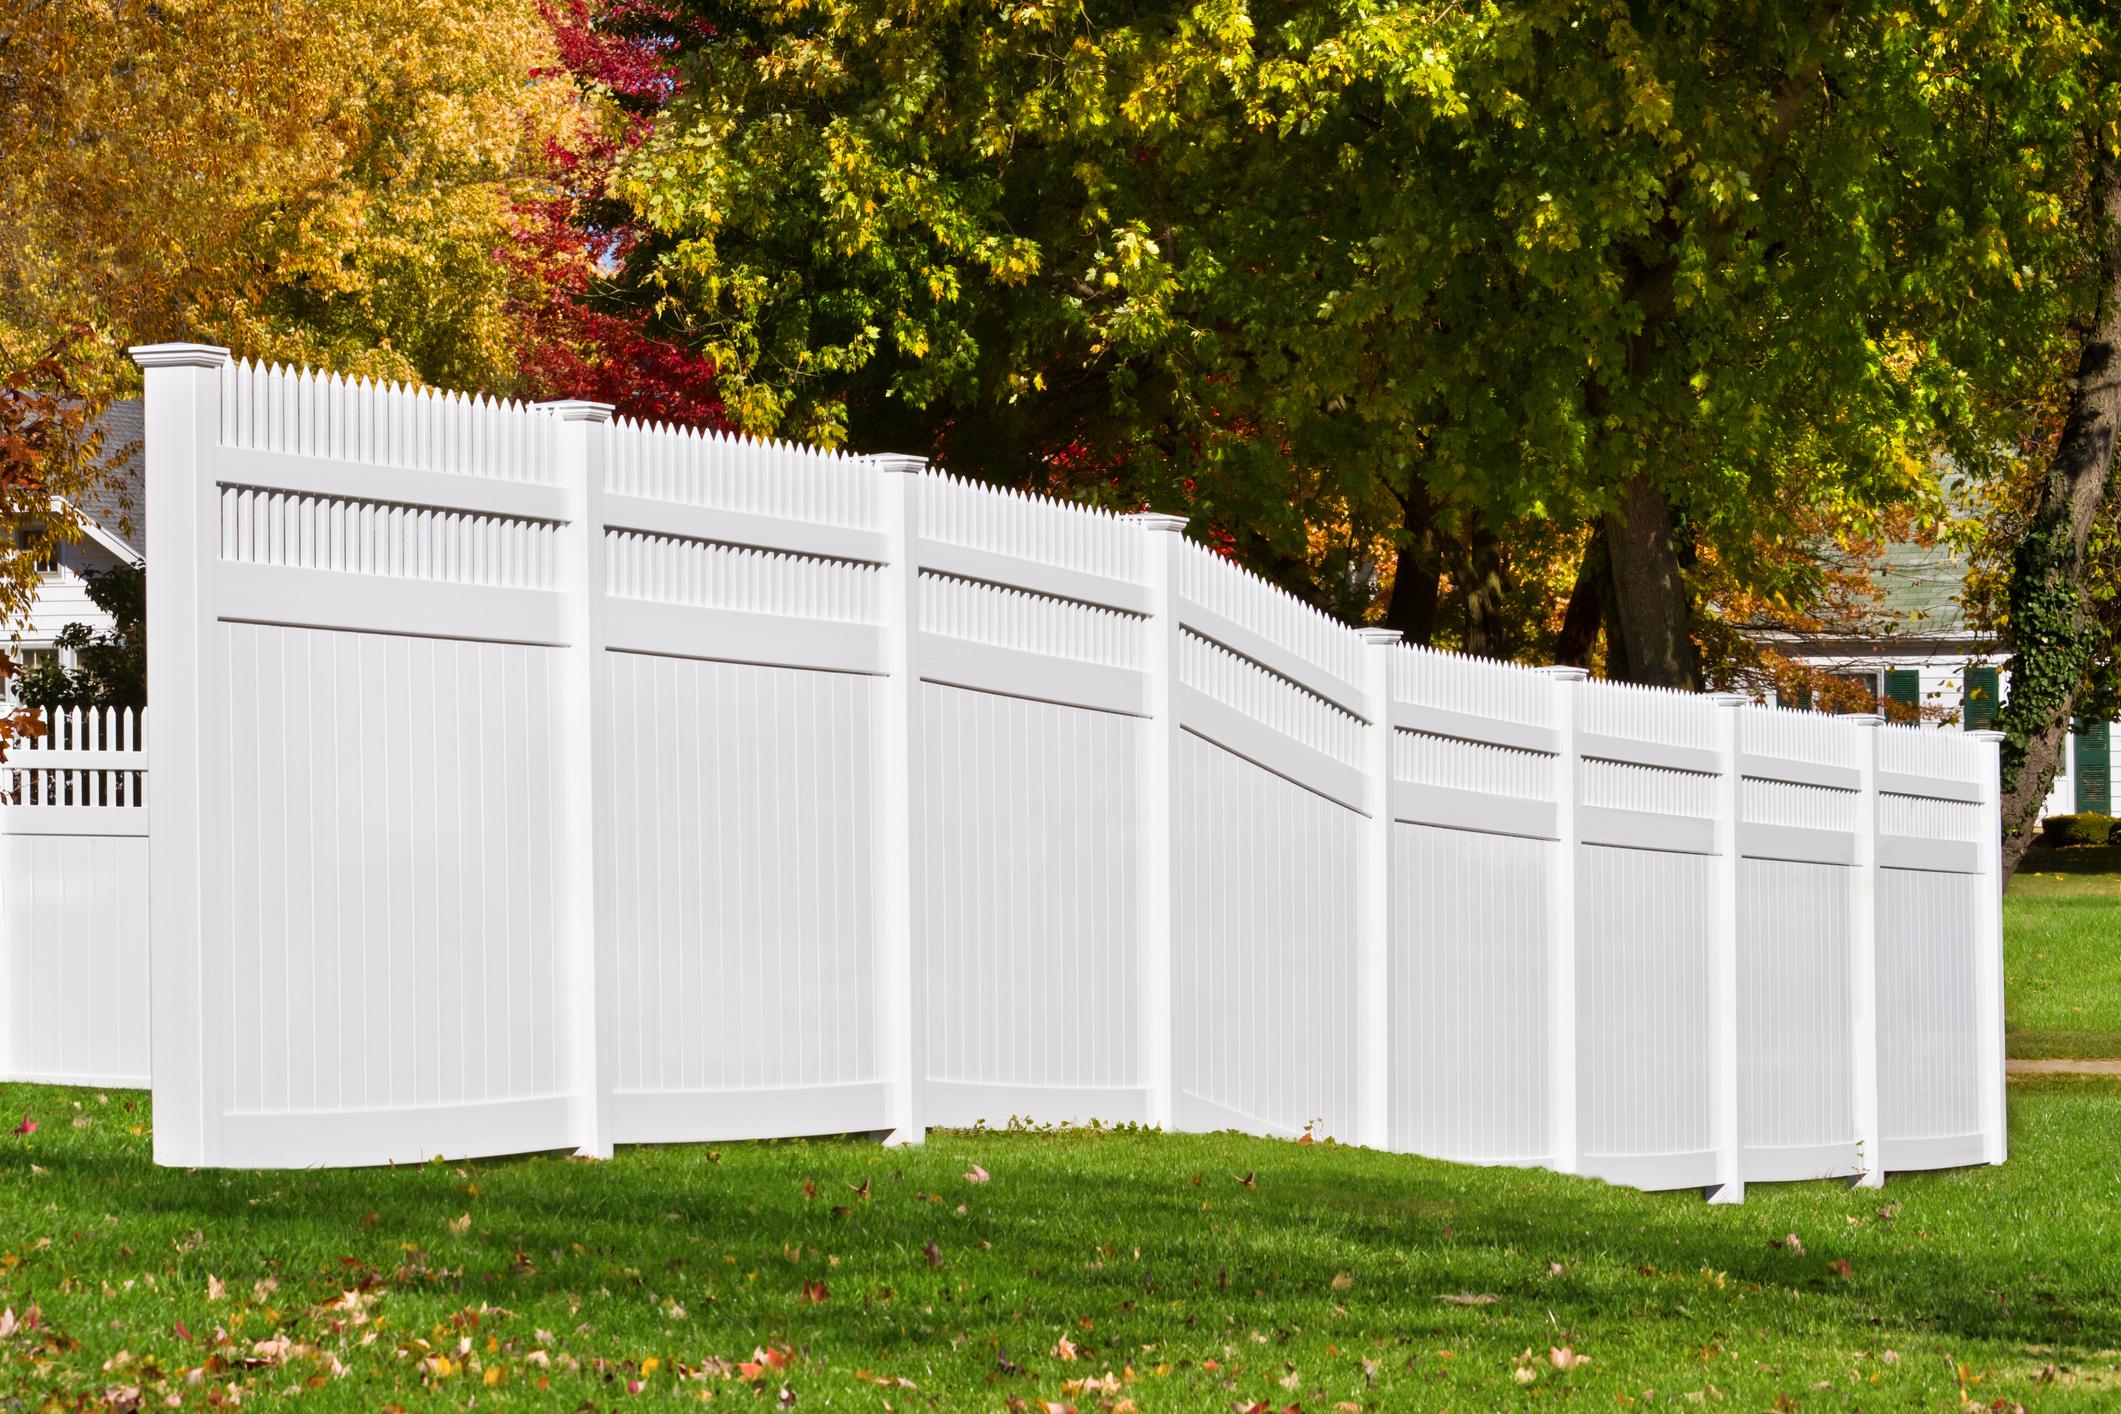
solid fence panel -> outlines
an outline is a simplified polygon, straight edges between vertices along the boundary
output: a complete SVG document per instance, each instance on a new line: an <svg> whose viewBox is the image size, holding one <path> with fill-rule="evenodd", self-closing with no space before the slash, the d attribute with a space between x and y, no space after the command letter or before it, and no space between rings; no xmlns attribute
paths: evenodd
<svg viewBox="0 0 2121 1414"><path fill-rule="evenodd" d="M1473 661L1410 647L1392 653L1392 805L1391 1074L1393 1148L1465 1161L1517 1165L1552 1161L1551 883L1558 855L1557 707L1566 687L1529 670ZM1542 752L1511 743L1530 740L1548 747Z"/></svg>
<svg viewBox="0 0 2121 1414"><path fill-rule="evenodd" d="M1383 783L1365 780L1364 720L1345 705L1363 706L1361 642L1353 632L1198 548L1183 544L1175 561L1179 622L1173 715L1183 731L1175 752L1173 1004L1173 1119L1179 1129L1239 1128L1269 1134L1317 1133L1356 1138L1361 1100L1355 1072L1361 1016L1358 988L1366 816L1383 807ZM1237 639L1257 658L1209 635Z"/></svg>
<svg viewBox="0 0 2121 1414"><path fill-rule="evenodd" d="M1847 723L1815 714L1745 707L1739 713L1740 788L1739 1003L1740 1131L1744 1177L1758 1181L1847 1176L1865 1169L1856 1103L1857 1000L1854 975L1857 836L1871 827L1860 815L1863 737Z"/></svg>
<svg viewBox="0 0 2121 1414"><path fill-rule="evenodd" d="M1644 1188L1709 1187L1719 1179L1718 1045L1722 1024L1716 1014L1718 710L1709 700L1680 694L1590 681L1579 688L1578 925L1579 1163L1585 1173Z"/></svg>
<svg viewBox="0 0 2121 1414"><path fill-rule="evenodd" d="M146 351L149 514L161 551L149 591L153 733L169 795L153 849L156 1142L163 1161L283 1165L367 1163L566 1144L575 1083L564 881L566 818L559 780L566 596L549 517L492 512L485 487L558 485L554 419L525 407L231 363L217 350ZM374 493L395 471L418 477L405 502Z"/></svg>
<svg viewBox="0 0 2121 1414"><path fill-rule="evenodd" d="M1141 1043L1137 783L1148 708L1142 530L1110 515L1028 499L932 474L920 478L918 690L913 705L919 747L913 785L918 826L914 926L919 938L924 1108L931 1123L1141 1122L1150 1114Z"/></svg>
<svg viewBox="0 0 2121 1414"><path fill-rule="evenodd" d="M1991 1067L2001 1067L1983 1043L1991 1021L1984 1004L1983 969L1993 877L1983 869L1985 837L1994 832L1994 814L1984 802L1984 778L1993 772L1994 747L1968 736L1890 725L1879 729L1879 799L1878 1002L1881 1163L1887 1170L1936 1168L1983 1162L1994 1139L1984 1095Z"/></svg>
<svg viewBox="0 0 2121 1414"><path fill-rule="evenodd" d="M884 540L875 472L845 457L623 422L592 428L624 526L612 527L613 500L600 499L605 647L598 654L598 831L609 865L599 881L609 1142L793 1135L887 1127L891 1084L879 1018L878 768L883 724ZM665 524L753 538L762 546L654 532ZM712 526L687 523L688 509L724 518Z"/></svg>

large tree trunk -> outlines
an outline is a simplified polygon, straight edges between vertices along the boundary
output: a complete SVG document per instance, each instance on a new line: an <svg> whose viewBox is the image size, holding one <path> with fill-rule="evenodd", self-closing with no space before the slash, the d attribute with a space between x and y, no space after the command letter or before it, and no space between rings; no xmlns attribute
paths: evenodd
<svg viewBox="0 0 2121 1414"><path fill-rule="evenodd" d="M2010 592L2011 684L2001 712L2003 871L2007 881L2021 861L2038 825L2040 810L2060 766L2063 744L2078 693L2102 644L2084 589L2085 549L2093 521L2113 489L2114 444L2121 425L2121 185L2113 153L2101 136L2093 135L2097 162L2086 215L2086 234L2098 257L2099 303L2082 342L2060 437L2026 532L2016 548Z"/></svg>
<svg viewBox="0 0 2121 1414"><path fill-rule="evenodd" d="M1502 550L1493 532L1476 520L1467 535L1466 566L1463 589L1466 620L1465 651L1476 656L1503 659L1510 657L1506 611L1509 584Z"/></svg>
<svg viewBox="0 0 2121 1414"><path fill-rule="evenodd" d="M1607 565L1611 594L1606 622L1609 644L1608 676L1622 676L1609 661L1616 656L1625 662L1625 680L1692 691L1700 686L1699 658L1690 631L1690 601L1675 543L1675 520L1669 500L1640 473L1623 485L1621 506L1604 518L1603 529L1608 546Z"/></svg>
<svg viewBox="0 0 2121 1414"><path fill-rule="evenodd" d="M1433 519L1433 508L1426 490L1418 479L1402 498L1402 542L1395 568L1393 590L1387 605L1384 627L1399 630L1408 642L1426 646L1434 640L1443 567Z"/></svg>
<svg viewBox="0 0 2121 1414"><path fill-rule="evenodd" d="M1607 562L1607 543L1601 523L1595 526L1586 544L1577 575L1555 643L1553 661L1559 665L1588 668L1605 618L1605 607L1609 592L1609 568Z"/></svg>
<svg viewBox="0 0 2121 1414"><path fill-rule="evenodd" d="M1691 603L1675 542L1676 519L1671 501L1648 478L1639 460L1620 488L1620 506L1603 520L1608 540L1608 591L1605 620L1609 678L1691 690L1701 687L1699 655L1690 633ZM1671 213L1680 206L1675 195L1639 249L1624 253L1621 262L1628 298L1640 312L1640 323L1626 338L1624 371L1631 380L1646 380L1653 375L1678 312L1675 290L1688 236ZM1807 25L1809 39L1799 61L1780 84L1763 133L1762 158L1748 174L1752 190L1759 193L1822 86L1822 65L1844 6L1839 0L1815 6ZM1696 233L1703 249L1696 254L1717 263L1745 224L1744 204L1737 204ZM1596 423L1603 398L1594 378L1587 405Z"/></svg>

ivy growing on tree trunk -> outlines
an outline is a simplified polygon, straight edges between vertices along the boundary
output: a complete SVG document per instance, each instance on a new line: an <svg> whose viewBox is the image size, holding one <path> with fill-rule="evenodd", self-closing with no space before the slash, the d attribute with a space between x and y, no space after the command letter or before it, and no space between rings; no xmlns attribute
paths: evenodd
<svg viewBox="0 0 2121 1414"><path fill-rule="evenodd" d="M2108 644L2088 595L2087 545L2095 519L2114 491L2114 445L2121 422L2121 188L2112 141L2106 133L2091 134L2094 168L2085 211L2085 230L2097 261L2098 301L2085 330L2070 387L2064 423L2028 525L2014 552L2009 597L2011 689L2000 713L2005 877L2012 875L2032 841L2043 803L2059 770L2063 745L2079 695Z"/></svg>

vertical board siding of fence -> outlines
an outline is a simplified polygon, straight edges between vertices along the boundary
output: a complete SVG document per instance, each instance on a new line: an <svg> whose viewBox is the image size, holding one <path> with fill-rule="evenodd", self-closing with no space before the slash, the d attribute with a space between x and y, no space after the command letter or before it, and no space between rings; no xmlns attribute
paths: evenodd
<svg viewBox="0 0 2121 1414"><path fill-rule="evenodd" d="M1807 713L1744 707L1737 726L1740 757L1739 1044L1741 1059L1740 1139L1745 1178L1760 1181L1846 1176L1865 1167L1856 1115L1855 1014L1852 996L1857 839L1860 828L1862 736L1844 723Z"/></svg>
<svg viewBox="0 0 2121 1414"><path fill-rule="evenodd" d="M1550 886L1557 855L1557 719L1563 686L1524 669L1471 661L1408 646L1394 653L1391 671L1392 958L1390 1063L1393 1147L1471 1162L1530 1164L1551 1162Z"/></svg>
<svg viewBox="0 0 2121 1414"><path fill-rule="evenodd" d="M371 1163L567 1144L573 1095L564 883L566 802L559 785L570 584L556 535L567 519L568 494L556 484L555 420L524 407L229 363L224 359L148 369L148 500L158 541L180 547L194 526L198 553L160 562L150 592L154 746L177 764L169 808L184 811L155 851L155 1083L183 1100L156 1129L160 1159L270 1165ZM165 403L197 396L201 435L188 456L163 457ZM201 840L196 863L163 844L188 832ZM172 861L192 874L163 910ZM175 597L185 609L175 641L161 635ZM165 1043L185 1060L165 1067Z"/></svg>
<svg viewBox="0 0 2121 1414"><path fill-rule="evenodd" d="M776 1136L886 1127L888 1082L878 1021L876 772L883 659L882 516L873 471L845 457L623 422L592 431L605 442L608 476L601 505L607 650L597 667L604 703L598 813L611 856L603 954L611 989L602 1023L611 1057L610 1138L616 1142Z"/></svg>
<svg viewBox="0 0 2121 1414"><path fill-rule="evenodd" d="M1882 1166L1888 1170L1944 1167L1983 1162L2001 1120L1983 1100L2000 1059L1981 1043L1991 1022L1983 996L1984 948L1991 946L1984 924L1991 911L1984 894L1996 887L1987 837L1995 832L1984 783L1994 770L1994 747L1977 737L1891 725L1878 729L1878 1095Z"/></svg>
<svg viewBox="0 0 2121 1414"><path fill-rule="evenodd" d="M1000 492L933 473L921 476L917 646L914 927L919 937L924 1105L930 1123L1144 1121L1150 1114L1141 1054L1137 799L1147 700L1143 534L1116 517Z"/></svg>
<svg viewBox="0 0 2121 1414"><path fill-rule="evenodd" d="M1715 1013L1717 914L1719 707L1702 697L1589 681L1579 689L1578 999L1580 1168L1586 1173L1643 1188L1708 1187L1721 1182L1716 1046L1724 1025Z"/></svg>
<svg viewBox="0 0 2121 1414"><path fill-rule="evenodd" d="M0 1080L106 1086L146 1086L150 1077L146 878L149 846L140 715L129 709L75 708L43 713L47 732L15 741L0 774L6 800L0 807Z"/></svg>
<svg viewBox="0 0 2121 1414"><path fill-rule="evenodd" d="M1542 1164L1654 1189L1698 1185L1735 1200L1746 1183L2000 1159L2002 1106L1992 743L1616 685L1415 648L1336 622L1185 539L1174 517L1120 517L955 480L909 458L863 458L629 422L587 403L520 406L230 364L218 349L147 349L150 513L166 543L150 593L159 810L141 808L137 749L76 721L13 764L22 800L0 815L9 939L71 928L121 966L138 924L45 879L128 865L56 858L153 844L151 987L159 1159L185 1164L337 1164L621 1143L873 1131L914 1143L926 1125L1106 1120L1344 1139L1475 1163ZM11 947L0 1007L8 1065L55 1078L98 1078L150 1063L134 1048L48 1047L38 1000L81 961Z"/></svg>
<svg viewBox="0 0 2121 1414"><path fill-rule="evenodd" d="M1367 856L1362 835L1384 791L1366 778L1365 714L1375 714L1364 690L1363 645L1353 632L1197 546L1184 544L1174 566L1178 627L1173 718L1182 730L1173 765L1176 786L1173 1056L1174 1122L1181 1129L1239 1128L1287 1136L1310 1130L1351 1140L1357 1137L1358 960Z"/></svg>

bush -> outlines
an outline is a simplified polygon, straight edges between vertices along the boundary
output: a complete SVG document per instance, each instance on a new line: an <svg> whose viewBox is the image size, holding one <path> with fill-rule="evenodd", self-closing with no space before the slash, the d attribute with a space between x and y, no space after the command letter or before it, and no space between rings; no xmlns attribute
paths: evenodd
<svg viewBox="0 0 2121 1414"><path fill-rule="evenodd" d="M2114 816L2101 813L2078 813L2045 817L2042 823L2041 843L2050 848L2106 845L2113 838L2116 821Z"/></svg>

